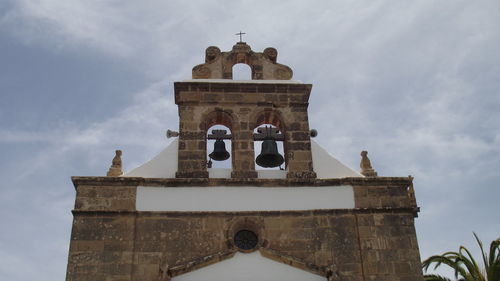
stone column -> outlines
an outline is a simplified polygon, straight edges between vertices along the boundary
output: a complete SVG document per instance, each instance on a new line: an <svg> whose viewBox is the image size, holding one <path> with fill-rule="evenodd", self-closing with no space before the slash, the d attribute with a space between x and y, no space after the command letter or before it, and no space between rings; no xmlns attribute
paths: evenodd
<svg viewBox="0 0 500 281"><path fill-rule="evenodd" d="M196 117L194 108L190 106L179 106L180 125L178 156L178 169L176 173L176 178L208 178L206 155L206 135L205 131L199 128L199 121Z"/></svg>
<svg viewBox="0 0 500 281"><path fill-rule="evenodd" d="M288 161L288 169L287 178L316 178L316 174L313 170L313 166L311 146L307 111L307 107L303 106L294 106L288 116L291 120L288 123L286 134L286 143L285 143Z"/></svg>

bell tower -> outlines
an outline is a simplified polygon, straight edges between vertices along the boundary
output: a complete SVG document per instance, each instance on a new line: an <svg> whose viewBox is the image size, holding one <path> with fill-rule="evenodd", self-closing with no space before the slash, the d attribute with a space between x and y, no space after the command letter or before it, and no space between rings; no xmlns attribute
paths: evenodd
<svg viewBox="0 0 500 281"><path fill-rule="evenodd" d="M179 114L179 132L168 131L169 145L151 160L123 174L122 155L126 157L127 151L116 150L107 176L72 177L76 193L66 281L253 281L374 281L423 281L414 221L418 213L412 177L379 177L365 151L361 151L360 172L355 171L336 159L311 138L318 134L309 127L307 112L312 85L292 80L293 73L289 67L277 62L278 51L271 47L255 53L245 42L238 42L229 52L222 52L216 47L208 47L205 52L205 63L193 67L192 79L174 82L175 98ZM239 63L247 64L251 70L251 80L233 80L233 66ZM225 163L228 168L212 167L213 161Z"/></svg>
<svg viewBox="0 0 500 281"><path fill-rule="evenodd" d="M219 48L213 46L206 48L205 63L193 67L192 80L175 83L175 101L179 109L180 126L178 164L177 178L206 178L210 175L207 171L207 131L211 126L219 124L227 127L231 130L232 156L232 178L258 178L258 174L255 170L255 161L254 140L262 140L263 136L258 134L254 135L254 129L263 124L272 124L281 132L273 137L268 133L268 138L274 141L283 141L286 178L315 178L312 160L307 108L312 85L292 81L292 70L287 66L277 63L277 49L267 48L262 52L254 52L245 42L238 42L230 52L221 52ZM248 64L252 71L252 81L232 81L232 67L238 63Z"/></svg>

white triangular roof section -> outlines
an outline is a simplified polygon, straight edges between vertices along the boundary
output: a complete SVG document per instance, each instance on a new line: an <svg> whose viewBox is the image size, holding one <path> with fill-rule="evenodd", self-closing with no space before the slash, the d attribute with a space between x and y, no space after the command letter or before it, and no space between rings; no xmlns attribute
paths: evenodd
<svg viewBox="0 0 500 281"><path fill-rule="evenodd" d="M311 138L311 144L313 163L313 168L317 175L317 178L321 179L332 178L355 177L364 177L364 176L352 169L348 167L332 156L326 150L313 140Z"/></svg>
<svg viewBox="0 0 500 281"><path fill-rule="evenodd" d="M128 177L163 178L175 178L175 174L177 170L178 148L178 139L174 139L165 149L152 159L144 164L122 175ZM313 167L318 179L353 177L362 177L364 176L348 167L332 156L323 148L313 140L311 140L311 145L313 161ZM259 174L259 178L282 178L286 177L286 171L272 170L258 170ZM210 177L215 178L226 178L230 177L230 169L209 169Z"/></svg>
<svg viewBox="0 0 500 281"><path fill-rule="evenodd" d="M218 281L223 280L246 281L252 281L256 280L263 281L275 281L279 280L298 281L326 281L325 277L314 274L264 257L257 251L248 254L242 253L236 253L234 257L200 269L177 276L172 278L172 281Z"/></svg>
<svg viewBox="0 0 500 281"><path fill-rule="evenodd" d="M178 139L174 139L167 147L151 160L136 168L124 174L123 176L128 177L134 177L157 178L175 178L175 174L177 170L178 148Z"/></svg>

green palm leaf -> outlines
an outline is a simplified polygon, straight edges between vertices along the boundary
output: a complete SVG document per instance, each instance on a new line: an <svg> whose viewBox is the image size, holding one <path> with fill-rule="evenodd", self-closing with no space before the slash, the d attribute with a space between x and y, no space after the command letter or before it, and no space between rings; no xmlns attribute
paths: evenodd
<svg viewBox="0 0 500 281"><path fill-rule="evenodd" d="M430 266L434 265L433 270L444 264L454 270L456 281L500 281L500 239L492 241L490 245L489 253L485 252L482 242L474 232L474 236L480 248L483 262L484 269L480 267L469 250L465 246L460 246L458 252L447 252L440 255L435 255L430 257L423 261L422 266L426 273ZM428 274L424 276L425 281L452 281L451 279L438 275Z"/></svg>
<svg viewBox="0 0 500 281"><path fill-rule="evenodd" d="M428 275L424 275L424 281L454 281L450 279L439 275L429 274Z"/></svg>

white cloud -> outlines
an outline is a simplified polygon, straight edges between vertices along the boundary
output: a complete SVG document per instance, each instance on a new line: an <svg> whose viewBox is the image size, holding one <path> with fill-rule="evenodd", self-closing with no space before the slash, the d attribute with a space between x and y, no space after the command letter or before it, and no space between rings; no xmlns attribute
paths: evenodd
<svg viewBox="0 0 500 281"><path fill-rule="evenodd" d="M123 15L108 2L100 1L68 1L46 0L32 1L20 0L13 3L14 7L3 20L4 24L18 25L14 31L24 39L29 41L36 40L45 41L51 43L57 47L73 46L79 44L100 49L107 52L122 56L129 54L131 51L131 47L124 36L123 31L128 28L132 33L134 31L133 26L127 22Z"/></svg>

